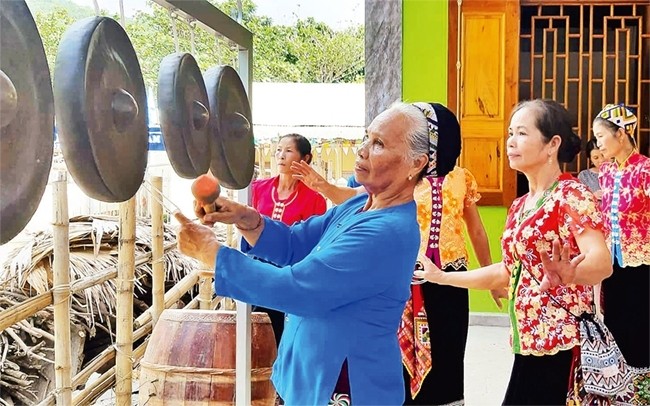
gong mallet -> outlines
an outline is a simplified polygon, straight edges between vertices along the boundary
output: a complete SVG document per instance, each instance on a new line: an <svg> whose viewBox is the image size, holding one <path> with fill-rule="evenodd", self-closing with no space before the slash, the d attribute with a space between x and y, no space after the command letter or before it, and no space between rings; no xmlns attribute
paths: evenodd
<svg viewBox="0 0 650 406"><path fill-rule="evenodd" d="M220 196L221 188L218 179L209 173L207 173L196 178L192 184L191 190L194 197L202 206L206 213L211 213L217 211L218 208L216 204L216 200Z"/></svg>

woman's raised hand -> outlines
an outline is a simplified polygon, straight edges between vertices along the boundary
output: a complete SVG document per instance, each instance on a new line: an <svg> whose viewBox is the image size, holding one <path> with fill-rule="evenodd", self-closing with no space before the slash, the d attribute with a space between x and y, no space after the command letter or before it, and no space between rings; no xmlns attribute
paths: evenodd
<svg viewBox="0 0 650 406"><path fill-rule="evenodd" d="M291 165L291 169L293 172L292 176L295 179L301 180L304 184L314 191L321 192L322 187L326 186L328 184L327 180L320 175L317 171L306 162L301 160L300 162L294 161Z"/></svg>
<svg viewBox="0 0 650 406"><path fill-rule="evenodd" d="M580 254L571 260L570 246L566 245L562 247L558 239L552 242L552 257L544 250L539 251L544 271L544 276L540 284L541 291L546 291L555 287L561 284L571 284L575 279L577 267L585 258L585 254Z"/></svg>

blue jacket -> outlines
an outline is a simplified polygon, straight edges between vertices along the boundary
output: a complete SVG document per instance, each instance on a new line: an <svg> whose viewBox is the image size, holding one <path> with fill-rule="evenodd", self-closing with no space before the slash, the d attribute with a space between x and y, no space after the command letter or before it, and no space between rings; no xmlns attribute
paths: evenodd
<svg viewBox="0 0 650 406"><path fill-rule="evenodd" d="M347 358L352 403L356 405L398 405L404 402L404 388L401 357L397 339L397 332L403 310L410 293L410 283L418 251L419 239L415 202L380 210L360 212L369 196L362 195L349 200L320 216L314 216L291 227L265 218L264 230L254 248L242 243L244 251L278 265L260 262L236 250L224 247L220 249L216 262L215 287L217 294L279 310L288 314L272 377L276 389L287 405L327 405L335 386L343 363Z"/></svg>

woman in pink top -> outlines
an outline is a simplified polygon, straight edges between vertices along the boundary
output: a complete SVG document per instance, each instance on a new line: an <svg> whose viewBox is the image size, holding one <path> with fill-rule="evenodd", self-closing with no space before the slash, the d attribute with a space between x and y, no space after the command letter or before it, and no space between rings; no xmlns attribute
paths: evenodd
<svg viewBox="0 0 650 406"><path fill-rule="evenodd" d="M604 321L614 336L627 362L634 367L650 368L650 159L638 152L634 138L637 119L631 110L622 105L606 105L593 121L593 132L599 148L607 160L614 158L614 162L604 162L600 168L599 181L603 192L602 206L607 242L612 252L613 274L602 282ZM650 404L650 374L636 377L625 391L617 396L617 402L627 404Z"/></svg>
<svg viewBox="0 0 650 406"><path fill-rule="evenodd" d="M252 193L251 205L261 214L289 225L305 220L314 215L322 215L327 209L325 199L318 193L305 186L301 181L293 178L290 167L293 162L305 161L310 164L312 157L312 145L303 135L293 133L284 135L280 138L275 155L277 163L278 175L271 178L255 180L251 185ZM256 306L254 310L267 313L270 318L278 346L284 329L285 314L277 310Z"/></svg>

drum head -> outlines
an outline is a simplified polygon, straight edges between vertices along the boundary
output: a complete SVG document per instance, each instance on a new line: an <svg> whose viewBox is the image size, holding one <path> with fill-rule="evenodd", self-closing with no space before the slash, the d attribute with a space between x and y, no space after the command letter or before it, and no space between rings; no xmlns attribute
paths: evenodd
<svg viewBox="0 0 650 406"><path fill-rule="evenodd" d="M253 135L251 111L247 95L238 73L231 66L217 66L208 70L205 75L205 80L210 105L212 158L210 166L212 172L219 180L224 187L231 189L242 189L248 186L251 182L254 170L254 139Z"/></svg>
<svg viewBox="0 0 650 406"><path fill-rule="evenodd" d="M147 163L148 141L146 92L138 60L132 45L125 31L115 20L105 17L91 17L72 24L61 40L55 66L54 97L61 148L69 170L75 181L86 194L95 199L108 202L122 202L134 196L143 180Z"/></svg>
<svg viewBox="0 0 650 406"><path fill-rule="evenodd" d="M1 145L0 168L0 244L7 242L21 231L29 221L37 209L46 187L52 162L54 131L54 108L50 74L42 42L33 18L25 1L3 1L0 10L0 139Z"/></svg>
<svg viewBox="0 0 650 406"><path fill-rule="evenodd" d="M165 57L161 63L158 79L158 105L160 116L160 124L166 151L176 173L182 178L195 178L209 170L211 160L208 99L204 81L197 63L193 56L187 53L175 53Z"/></svg>

